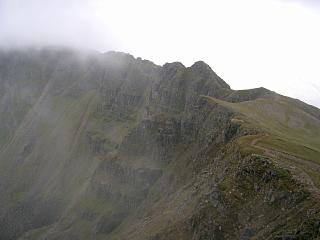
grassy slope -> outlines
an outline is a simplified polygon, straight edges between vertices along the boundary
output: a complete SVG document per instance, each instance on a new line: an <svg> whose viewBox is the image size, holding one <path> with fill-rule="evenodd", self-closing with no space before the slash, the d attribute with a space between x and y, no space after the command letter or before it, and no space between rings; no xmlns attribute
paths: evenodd
<svg viewBox="0 0 320 240"><path fill-rule="evenodd" d="M211 100L226 107L230 108L238 114L238 116L234 120L247 127L260 129L267 134L264 137L260 138L257 144L263 146L285 152L304 159L320 163L320 120L312 116L306 112L294 106L294 102L287 98L279 96L281 97L265 99L260 99L238 103L231 103L211 98ZM250 142L254 139L246 137L244 140Z"/></svg>
<svg viewBox="0 0 320 240"><path fill-rule="evenodd" d="M320 167L320 123L319 119L308 113L308 105L306 105L306 111L304 111L303 105L296 106L296 101L287 97L279 96L271 98L265 98L238 103L232 103L219 100L213 98L209 98L210 101L220 104L236 112L236 117L233 119L244 127L258 130L259 134L244 136L237 140L244 155L254 153L268 155L279 160L278 163L283 166L292 170L294 174L304 182L310 185L315 190L320 189L320 179L319 175ZM318 114L319 109L317 113L313 108L313 113Z"/></svg>

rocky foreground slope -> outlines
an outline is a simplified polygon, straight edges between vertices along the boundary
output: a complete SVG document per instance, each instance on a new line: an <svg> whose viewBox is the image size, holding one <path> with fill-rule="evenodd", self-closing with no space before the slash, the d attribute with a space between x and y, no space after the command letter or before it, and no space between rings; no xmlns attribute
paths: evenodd
<svg viewBox="0 0 320 240"><path fill-rule="evenodd" d="M23 239L66 239L155 240L184 239L188 240L235 239L320 239L320 110L302 102L279 95L263 88L238 91L234 91L205 63L200 61L187 68L180 63L168 63L161 67L140 58L136 59L128 54L110 52L105 54L72 51L68 49L0 51L0 240Z"/></svg>

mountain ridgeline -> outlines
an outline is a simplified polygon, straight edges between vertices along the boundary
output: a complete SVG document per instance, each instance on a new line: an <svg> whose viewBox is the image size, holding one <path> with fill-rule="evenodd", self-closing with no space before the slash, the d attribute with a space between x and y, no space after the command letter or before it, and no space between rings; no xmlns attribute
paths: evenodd
<svg viewBox="0 0 320 240"><path fill-rule="evenodd" d="M320 239L320 110L298 100L289 98L263 88L236 91L231 89L206 63L199 61L188 68L177 62L158 66L149 61L119 52L98 53L54 48L0 51L0 240L101 240L145 240L282 239Z"/></svg>

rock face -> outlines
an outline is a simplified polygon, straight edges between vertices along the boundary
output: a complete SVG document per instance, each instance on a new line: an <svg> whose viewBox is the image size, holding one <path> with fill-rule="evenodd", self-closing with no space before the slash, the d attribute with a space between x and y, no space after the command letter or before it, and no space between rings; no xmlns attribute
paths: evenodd
<svg viewBox="0 0 320 240"><path fill-rule="evenodd" d="M310 162L299 155L286 155L281 151L256 144L260 137L273 135L282 138L280 130L276 134L257 120L258 111L254 112L247 110L258 101L284 104L284 97L263 88L250 90L234 91L205 63L200 61L188 68L179 63L168 63L161 67L146 60L137 59L127 54L112 52L102 54L89 52L78 52L67 49L41 49L43 50L0 51L0 239L6 240L17 239L142 239L146 240L179 239L201 240L208 239L314 239L320 236L320 208L316 181L319 168L316 158L320 156L316 144L305 145L313 151ZM304 115L301 126L311 126L315 134L320 130L320 110L288 98L291 107ZM307 135L301 129L299 133L304 140ZM261 108L265 105L255 104ZM310 182L303 181L310 178Z"/></svg>

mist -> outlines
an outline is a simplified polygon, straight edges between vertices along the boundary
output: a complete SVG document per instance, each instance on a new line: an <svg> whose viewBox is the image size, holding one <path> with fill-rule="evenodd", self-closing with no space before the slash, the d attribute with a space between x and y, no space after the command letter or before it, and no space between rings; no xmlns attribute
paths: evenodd
<svg viewBox="0 0 320 240"><path fill-rule="evenodd" d="M245 0L240 2L235 0L197 1L169 1L153 2L142 0L132 2L127 0L113 1L92 0L66 1L59 0L51 1L31 0L27 1L17 0L0 0L0 47L5 48L23 48L29 46L62 46L85 49L91 49L103 52L111 50L126 52L152 61L158 64L163 64L167 62L179 61L188 66L199 60L207 62L211 68L235 89L243 89L263 86L285 95L299 99L320 107L320 74L318 66L320 51L320 34L318 30L320 25L320 10L319 2L314 0Z"/></svg>
<svg viewBox="0 0 320 240"><path fill-rule="evenodd" d="M320 109L276 93L296 98L320 107L320 31L320 6L316 1L288 0L168 0L159 1L140 0L0 0L0 240L65 240L69 239L88 240L105 239L138 240L181 239L190 240L213 239L301 239L320 238Z"/></svg>
<svg viewBox="0 0 320 240"><path fill-rule="evenodd" d="M60 0L50 1L33 0L29 1L10 0L2 0L0 3L0 46L7 48L24 47L28 46L32 47L45 46L62 46L78 48L90 48L100 50L107 50L116 48L109 35L105 25L95 16L95 10L90 1L83 0L79 1L64 1Z"/></svg>

